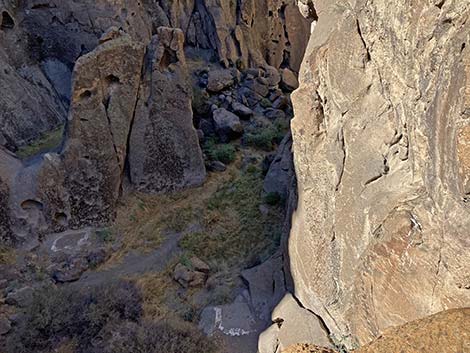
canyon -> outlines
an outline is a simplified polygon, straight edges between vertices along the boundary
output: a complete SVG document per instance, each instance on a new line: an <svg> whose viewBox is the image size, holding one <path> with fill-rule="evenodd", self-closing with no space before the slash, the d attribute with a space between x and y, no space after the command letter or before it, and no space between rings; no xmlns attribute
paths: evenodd
<svg viewBox="0 0 470 353"><path fill-rule="evenodd" d="M0 0L0 350L7 352L216 352L220 353L345 352L470 352L470 218L469 199L470 161L470 57L468 48L470 1L464 0L159 0L67 1L49 0Z"/></svg>

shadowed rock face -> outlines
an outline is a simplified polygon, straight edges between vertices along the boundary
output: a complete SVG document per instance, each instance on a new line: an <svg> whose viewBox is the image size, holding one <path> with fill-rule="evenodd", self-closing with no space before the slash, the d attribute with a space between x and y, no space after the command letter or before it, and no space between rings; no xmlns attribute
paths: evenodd
<svg viewBox="0 0 470 353"><path fill-rule="evenodd" d="M367 343L387 328L446 309L468 305L470 301L470 260L469 243L470 211L468 201L469 165L468 161L470 94L470 58L468 43L470 5L467 1L450 0L443 2L415 1L411 2L397 1L391 7L389 1L320 1L313 1L319 19L309 44L300 77L300 87L293 95L295 118L292 123L295 163L298 180L299 206L294 214L289 249L296 296L305 307L320 315L336 339L350 346ZM307 13L313 4L302 0Z"/></svg>

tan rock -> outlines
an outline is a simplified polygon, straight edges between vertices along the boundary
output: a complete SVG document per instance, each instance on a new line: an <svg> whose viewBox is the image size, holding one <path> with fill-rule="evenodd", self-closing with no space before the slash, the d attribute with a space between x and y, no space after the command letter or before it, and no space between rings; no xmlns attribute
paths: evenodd
<svg viewBox="0 0 470 353"><path fill-rule="evenodd" d="M391 6L389 1L358 1L350 7L346 1L320 1L314 2L319 19L311 38L300 76L300 87L293 95L295 117L292 123L295 167L298 179L299 205L294 215L289 245L291 268L297 296L303 306L320 315L336 339L350 347L369 342L388 328L447 309L465 306L470 302L470 249L468 239L470 212L468 205L467 127L468 119L469 52L466 44L469 27L468 19L470 8L466 2L449 0L440 8L428 2L418 1L406 5L400 2Z"/></svg>
<svg viewBox="0 0 470 353"><path fill-rule="evenodd" d="M330 348L331 344L327 332L319 319L316 315L301 307L289 292L281 301L272 313L272 322L279 322L280 327L278 335L279 347L281 350L297 343L309 343Z"/></svg>

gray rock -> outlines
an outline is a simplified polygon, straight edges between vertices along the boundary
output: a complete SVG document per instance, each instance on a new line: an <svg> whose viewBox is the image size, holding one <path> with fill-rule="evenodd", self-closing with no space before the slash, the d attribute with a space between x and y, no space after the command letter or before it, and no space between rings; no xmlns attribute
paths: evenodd
<svg viewBox="0 0 470 353"><path fill-rule="evenodd" d="M286 291L284 284L283 263L281 255L275 255L267 261L256 267L242 271L242 278L248 283L251 303L257 318L266 322L270 322L270 315L275 306L282 298Z"/></svg>
<svg viewBox="0 0 470 353"><path fill-rule="evenodd" d="M256 321L252 314L248 304L241 299L231 304L205 308L202 313L199 325L206 335L211 336L219 332L224 335L233 337L246 336L252 334L255 329L255 325Z"/></svg>
<svg viewBox="0 0 470 353"><path fill-rule="evenodd" d="M276 156L270 166L265 178L263 186L263 190L266 194L271 193L276 193L280 195L283 200L287 199L291 180L295 175L292 152L292 136L289 132L284 138L279 146Z"/></svg>
<svg viewBox="0 0 470 353"><path fill-rule="evenodd" d="M230 112L223 108L218 108L213 113L213 118L215 126L216 131L221 141L226 142L232 139L239 137L243 133L244 129L242 125L238 116Z"/></svg>
<svg viewBox="0 0 470 353"><path fill-rule="evenodd" d="M259 338L258 345L258 353L278 353L279 341L279 333L280 329L279 324L275 323L267 329L261 333Z"/></svg>
<svg viewBox="0 0 470 353"><path fill-rule="evenodd" d="M278 96L273 102L273 108L275 109L279 109L284 110L288 107L290 103L289 99L285 96L283 95Z"/></svg>
<svg viewBox="0 0 470 353"><path fill-rule="evenodd" d="M85 271L89 269L89 264L87 260L83 258L78 257L54 266L50 270L52 278L57 282L64 283L69 282L73 282L79 280L82 275Z"/></svg>
<svg viewBox="0 0 470 353"><path fill-rule="evenodd" d="M278 86L281 80L281 76L279 72L275 67L270 66L266 66L264 67L265 73L265 77L269 86L274 87Z"/></svg>
<svg viewBox="0 0 470 353"><path fill-rule="evenodd" d="M71 88L72 77L72 73L66 65L60 61L54 58L46 59L42 64L43 69L49 81L50 81L61 98L68 103L70 102L71 94L72 86Z"/></svg>
<svg viewBox="0 0 470 353"><path fill-rule="evenodd" d="M245 87L251 90L262 97L266 97L269 93L269 89L267 85L267 82L262 83L260 82L260 78L252 80L246 80L243 84Z"/></svg>
<svg viewBox="0 0 470 353"><path fill-rule="evenodd" d="M253 110L243 104L238 102L234 102L233 104L232 102L232 111L242 119L248 119L253 116L254 113Z"/></svg>
<svg viewBox="0 0 470 353"><path fill-rule="evenodd" d="M11 321L5 316L6 315L0 314L0 336L9 333L11 329Z"/></svg>
<svg viewBox="0 0 470 353"><path fill-rule="evenodd" d="M193 116L191 108L191 98L192 94L187 81L187 70L183 46L184 36L182 30L160 27L147 52L147 62L152 64L144 68L145 75L140 87L133 127L130 135L128 159L129 163L130 179L137 190L152 193L169 191L201 185L205 178L205 169L197 134L193 124Z"/></svg>
<svg viewBox="0 0 470 353"><path fill-rule="evenodd" d="M230 70L224 69L210 71L208 77L208 81L207 90L215 93L220 92L227 88L231 87L234 83L234 79L232 74Z"/></svg>
<svg viewBox="0 0 470 353"><path fill-rule="evenodd" d="M251 108L255 107L263 98L261 95L246 87L242 87L237 91L238 97L238 101L239 101L248 106Z"/></svg>
<svg viewBox="0 0 470 353"><path fill-rule="evenodd" d="M182 287L186 288L191 287L202 287L206 282L208 277L207 272L199 271L196 270L180 263L175 266L173 276L174 280L179 283Z"/></svg>
<svg viewBox="0 0 470 353"><path fill-rule="evenodd" d="M210 266L206 263L197 257L195 256L194 256L190 258L190 260L191 266L194 270L205 273L209 273L210 271Z"/></svg>
<svg viewBox="0 0 470 353"><path fill-rule="evenodd" d="M33 298L34 288L29 286L26 286L8 293L5 299L5 304L16 306L22 308L26 307L32 302Z"/></svg>
<svg viewBox="0 0 470 353"><path fill-rule="evenodd" d="M286 116L285 112L279 109L269 108L267 108L264 113L264 114L268 119L272 120L281 119L285 119L286 117Z"/></svg>

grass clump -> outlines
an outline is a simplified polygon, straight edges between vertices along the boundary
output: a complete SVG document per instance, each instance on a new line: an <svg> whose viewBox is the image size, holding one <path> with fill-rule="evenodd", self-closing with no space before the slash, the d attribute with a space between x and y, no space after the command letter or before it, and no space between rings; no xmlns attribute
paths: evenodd
<svg viewBox="0 0 470 353"><path fill-rule="evenodd" d="M171 353L190 352L215 352L214 344L194 327L180 320L162 320L154 321L145 319L143 315L142 294L136 285L129 281L120 280L112 283L89 289L80 289L68 287L46 287L35 292L32 302L25 309L18 323L7 337L4 347L0 346L1 351L7 353L42 353L57 352L80 353L147 353L162 352Z"/></svg>
<svg viewBox="0 0 470 353"><path fill-rule="evenodd" d="M273 123L266 126L258 126L254 128L250 131L246 133L243 139L244 143L248 145L259 149L265 151L269 152L273 150L282 140L286 134L289 128L289 122L284 119L276 119Z"/></svg>
<svg viewBox="0 0 470 353"><path fill-rule="evenodd" d="M99 287L89 290L79 290L66 287L61 288L51 287L36 290L29 306L25 308L24 316L8 337L6 345L6 353L21 352L27 353L48 352L54 351L58 344L65 341L73 341L78 344L74 352L93 352L96 348L96 340L107 332L112 326L124 321L137 322L142 315L141 296L137 289L131 282L120 281L109 285Z"/></svg>
<svg viewBox="0 0 470 353"><path fill-rule="evenodd" d="M19 158L24 159L49 151L58 146L59 146L62 140L64 132L64 126L62 126L57 129L47 132L43 133L40 138L34 141L29 145L20 147L16 153Z"/></svg>
<svg viewBox="0 0 470 353"><path fill-rule="evenodd" d="M209 158L211 160L215 161L219 161L225 164L229 164L233 162L236 158L236 149L233 145L229 144L216 144L214 140L210 140L205 143L204 147L204 151Z"/></svg>
<svg viewBox="0 0 470 353"><path fill-rule="evenodd" d="M265 98L264 98L260 101L260 105L264 108L268 108L272 107L272 103L269 99Z"/></svg>
<svg viewBox="0 0 470 353"><path fill-rule="evenodd" d="M143 353L153 353L157 352L174 353L211 353L216 351L215 344L207 339L201 332L197 330L194 326L179 320L165 320L157 323L153 322L147 322L141 325L137 325L133 323L120 327L114 335L115 336L111 343L103 353L132 353L136 352Z"/></svg>
<svg viewBox="0 0 470 353"><path fill-rule="evenodd" d="M186 251L194 254L206 261L225 261L231 266L245 266L260 262L270 255L278 245L279 240L275 228L279 228L280 215L263 215L260 208L263 201L261 195L263 183L262 174L258 171L249 172L241 172L230 181L218 189L209 199L207 203L207 210L204 216L204 231L188 234L181 240L180 245Z"/></svg>

